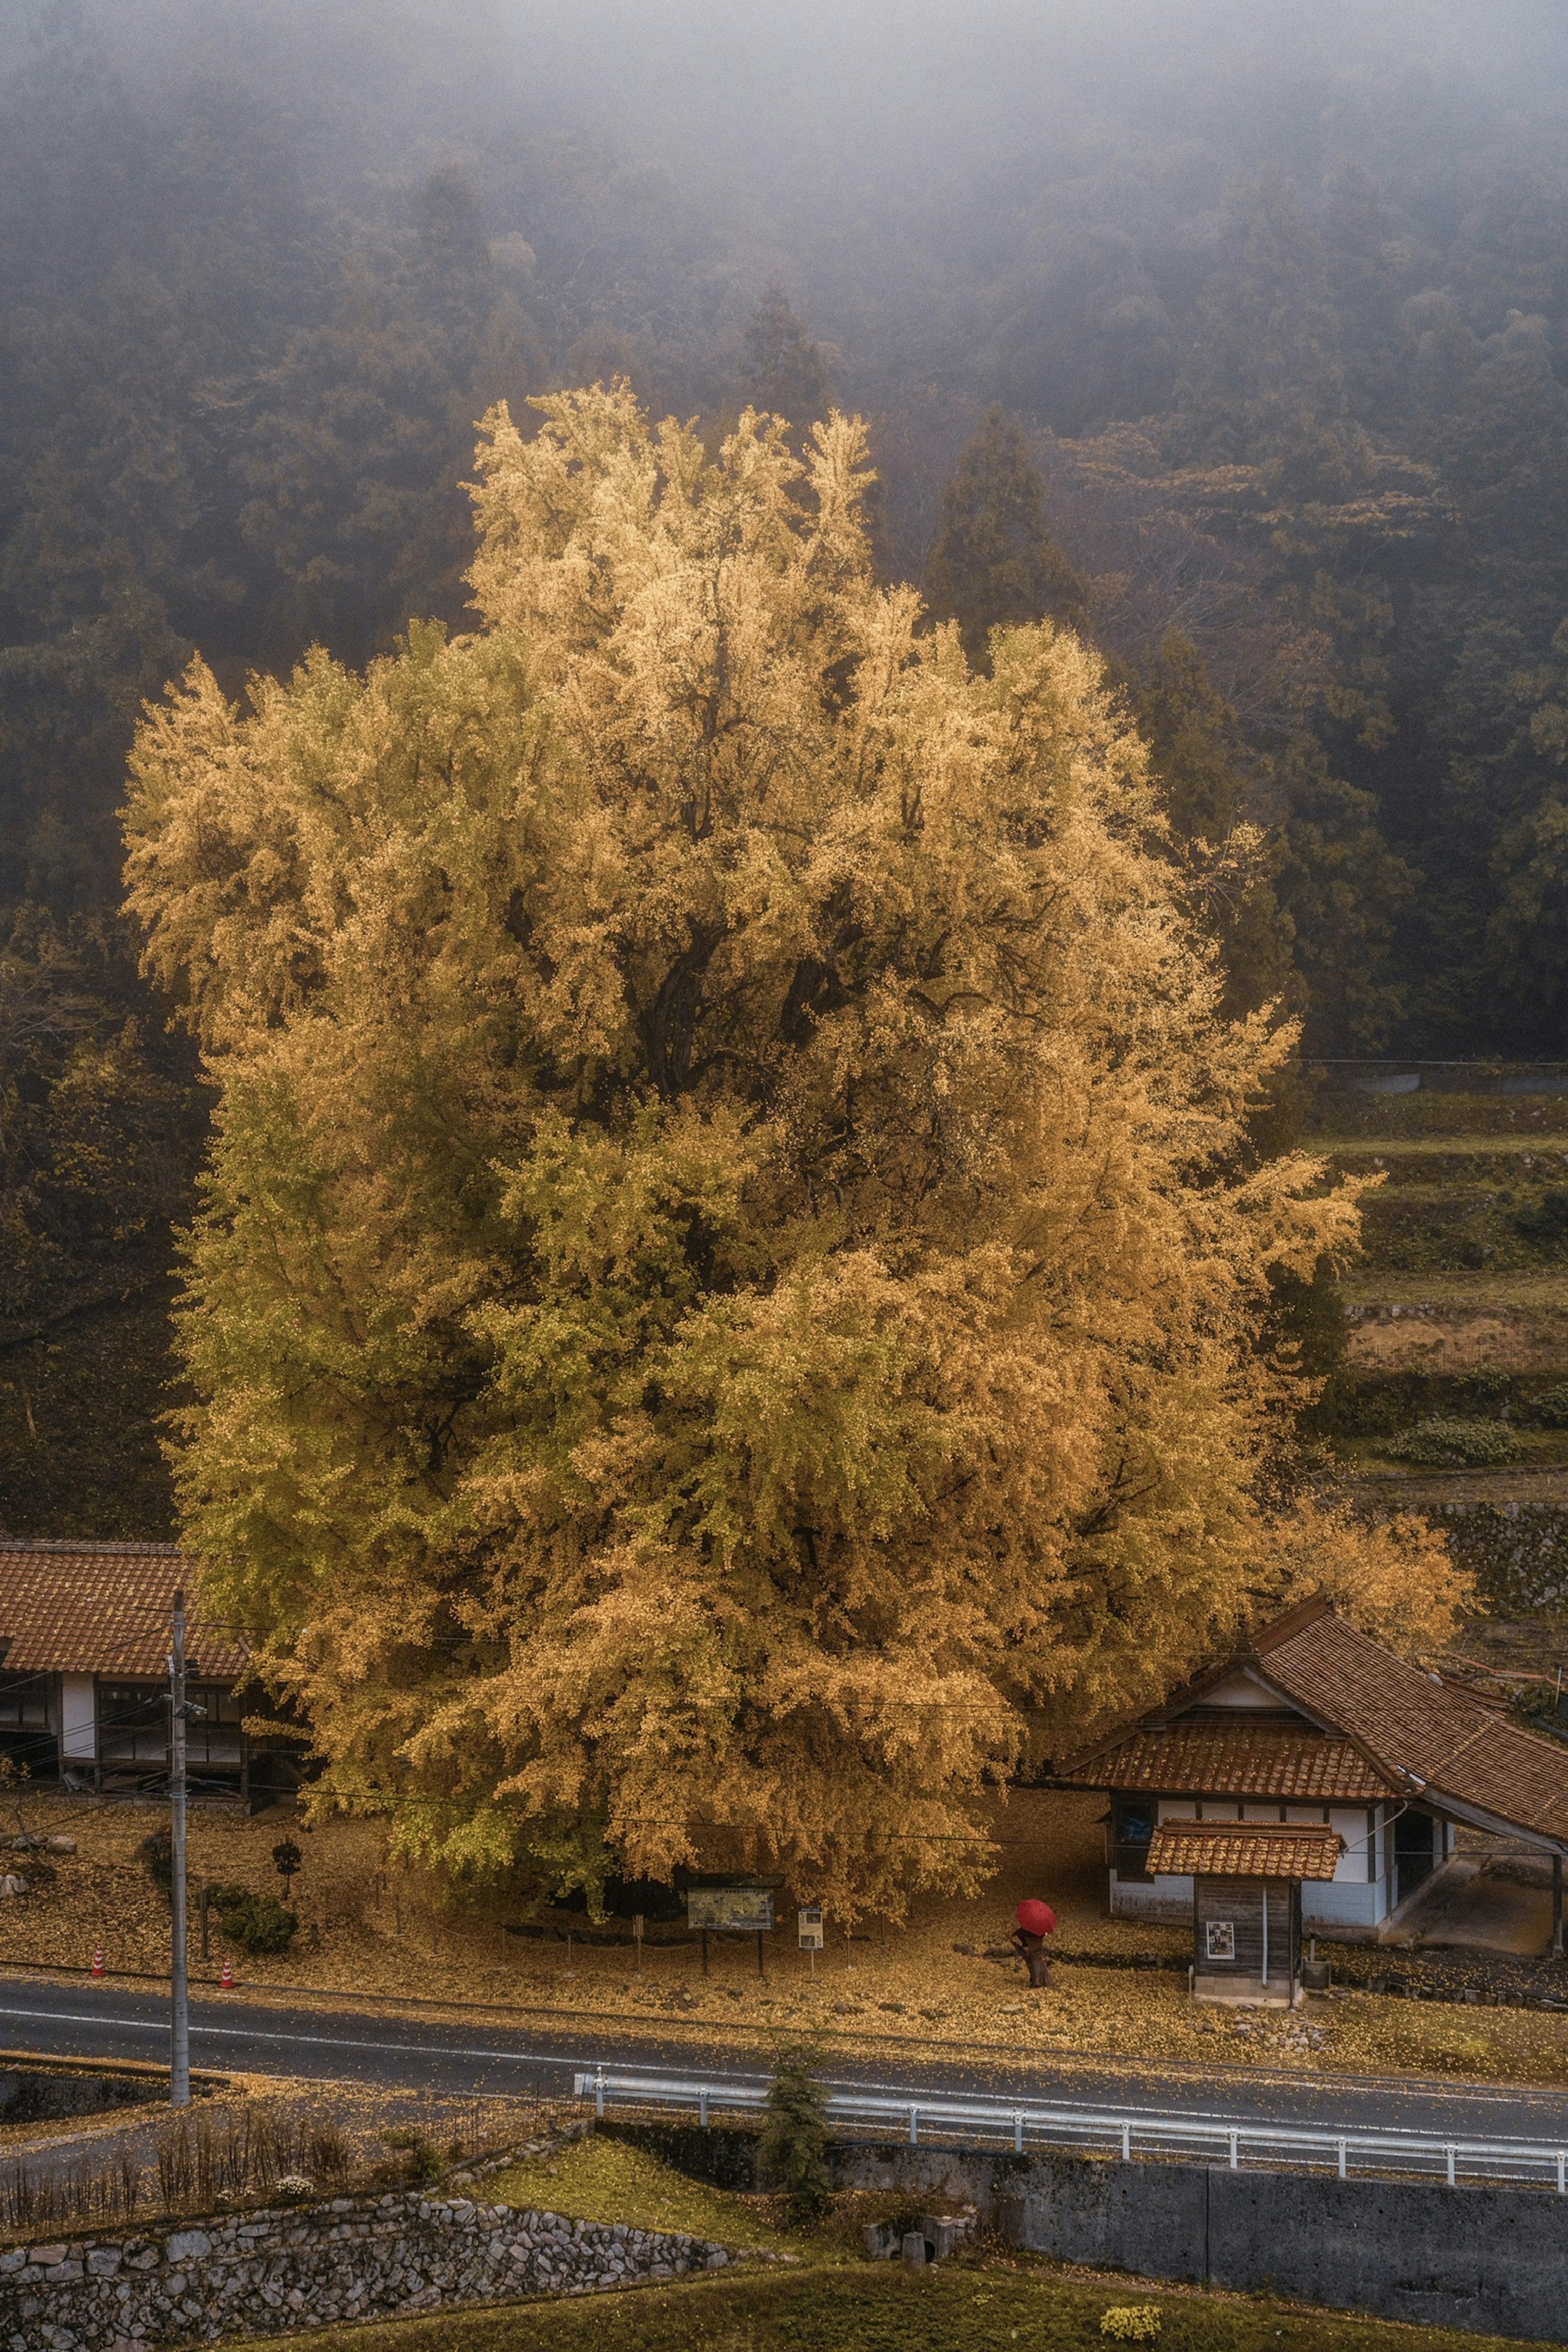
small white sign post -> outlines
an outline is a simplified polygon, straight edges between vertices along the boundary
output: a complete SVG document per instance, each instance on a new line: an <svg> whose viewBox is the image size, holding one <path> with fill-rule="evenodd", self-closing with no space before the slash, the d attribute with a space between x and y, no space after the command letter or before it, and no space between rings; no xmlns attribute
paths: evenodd
<svg viewBox="0 0 1568 2352"><path fill-rule="evenodd" d="M797 1910L797 1933L799 1948L809 1952L811 1974L815 1978L815 1964L816 1953L824 1948L824 1927L823 1912L821 1906L804 1906Z"/></svg>

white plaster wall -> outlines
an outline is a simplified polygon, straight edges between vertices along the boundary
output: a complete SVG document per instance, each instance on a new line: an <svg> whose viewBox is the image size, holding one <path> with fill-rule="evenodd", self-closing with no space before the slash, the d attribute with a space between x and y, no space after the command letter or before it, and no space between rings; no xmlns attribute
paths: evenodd
<svg viewBox="0 0 1568 2352"><path fill-rule="evenodd" d="M1190 1876L1161 1875L1146 1881L1121 1883L1115 1871L1110 1872L1110 1906L1112 1916L1176 1922L1190 1926L1193 1907L1193 1883Z"/></svg>
<svg viewBox="0 0 1568 2352"><path fill-rule="evenodd" d="M1263 1685L1244 1671L1224 1680L1202 1695L1205 1707L1279 1710L1281 1702L1279 1695Z"/></svg>
<svg viewBox="0 0 1568 2352"><path fill-rule="evenodd" d="M63 1756L69 1760L92 1760L96 1752L95 1681L91 1675L65 1674L61 1677L61 1748Z"/></svg>
<svg viewBox="0 0 1568 2352"><path fill-rule="evenodd" d="M1338 1831L1345 1844L1335 1871L1335 1885L1367 1885L1372 1879L1376 1858L1376 1843L1370 1830L1366 1808L1334 1808L1330 1809L1330 1825Z"/></svg>
<svg viewBox="0 0 1568 2352"><path fill-rule="evenodd" d="M1304 1882L1302 1889L1302 1917L1304 1928L1312 1929L1332 1927L1373 1927L1381 1921L1386 1911L1386 1890L1381 1882L1342 1884L1336 1882Z"/></svg>

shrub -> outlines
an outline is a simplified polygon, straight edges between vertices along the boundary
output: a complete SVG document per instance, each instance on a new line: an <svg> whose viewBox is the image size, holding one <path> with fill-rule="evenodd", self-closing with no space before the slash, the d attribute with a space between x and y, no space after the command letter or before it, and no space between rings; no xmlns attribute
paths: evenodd
<svg viewBox="0 0 1568 2352"><path fill-rule="evenodd" d="M249 1955L275 1954L287 1949L298 1929L298 1916L274 1895L258 1895L238 1884L218 1883L208 1890L208 1904L225 1936Z"/></svg>
<svg viewBox="0 0 1568 2352"><path fill-rule="evenodd" d="M1487 1466L1510 1463L1517 1459L1521 1451L1518 1440L1507 1427L1496 1422L1453 1418L1429 1418L1403 1435L1384 1443L1381 1451L1391 1458L1421 1466Z"/></svg>
<svg viewBox="0 0 1568 2352"><path fill-rule="evenodd" d="M399 2153L402 2158L404 2177L413 2185L422 2185L435 2179L442 2170L442 2159L433 2142L423 2133L414 2127L397 2127L383 2131L381 2137L384 2146Z"/></svg>
<svg viewBox="0 0 1568 2352"><path fill-rule="evenodd" d="M1550 1188L1542 1193L1537 1202L1519 1212L1514 1218L1515 1227L1523 1238L1542 1249L1559 1251L1568 1243L1568 1189Z"/></svg>
<svg viewBox="0 0 1568 2352"><path fill-rule="evenodd" d="M1144 2305L1130 2306L1111 2306L1103 2312L1100 2320L1100 2334L1114 2339L1136 2342L1149 2342L1158 2337L1161 2327L1161 2315L1158 2305Z"/></svg>
<svg viewBox="0 0 1568 2352"><path fill-rule="evenodd" d="M171 1898L173 1883L173 1839L169 1828L160 1828L144 1838L135 1849L136 1857L143 1865L155 1885L166 1899Z"/></svg>
<svg viewBox="0 0 1568 2352"><path fill-rule="evenodd" d="M800 2222L816 2221L827 2200L832 2186L826 2151L826 2100L816 2074L823 2053L809 2041L785 2043L778 2051L767 2102L766 2118L758 2148L759 2174L771 2187L784 2189L789 2196L792 2218Z"/></svg>
<svg viewBox="0 0 1568 2352"><path fill-rule="evenodd" d="M1559 1382L1535 1397L1531 1408L1534 1417L1545 1427L1555 1429L1568 1427L1568 1382Z"/></svg>

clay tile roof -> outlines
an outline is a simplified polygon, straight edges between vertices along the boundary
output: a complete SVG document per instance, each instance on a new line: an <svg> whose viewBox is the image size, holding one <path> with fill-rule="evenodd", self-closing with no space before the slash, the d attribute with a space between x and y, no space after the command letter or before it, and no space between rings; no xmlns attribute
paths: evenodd
<svg viewBox="0 0 1568 2352"><path fill-rule="evenodd" d="M1297 1612L1258 1634L1252 1647L1265 1675L1286 1696L1345 1733L1393 1774L1422 1784L1435 1802L1447 1797L1515 1826L1568 1843L1568 1748L1514 1727L1491 1704L1397 1657L1324 1608Z"/></svg>
<svg viewBox="0 0 1568 2352"><path fill-rule="evenodd" d="M7 1672L63 1672L161 1680L166 1673L173 1596L177 1587L194 1585L193 1567L173 1545L0 1538L0 1665ZM205 1632L193 1605L188 1623L188 1650L201 1675L226 1679L237 1677L246 1664L245 1646L232 1635Z"/></svg>
<svg viewBox="0 0 1568 2352"><path fill-rule="evenodd" d="M1168 1727L1137 1728L1110 1748L1069 1769L1064 1776L1079 1785L1106 1790L1139 1790L1160 1793L1359 1801L1386 1796L1396 1783L1375 1769L1351 1741L1321 1735L1308 1728L1251 1724L1188 1726L1179 1723Z"/></svg>
<svg viewBox="0 0 1568 2352"><path fill-rule="evenodd" d="M1165 1822L1156 1829L1151 1841L1148 1867L1156 1874L1241 1876L1321 1880L1332 1879L1343 1843L1337 1832L1325 1827L1198 1822Z"/></svg>

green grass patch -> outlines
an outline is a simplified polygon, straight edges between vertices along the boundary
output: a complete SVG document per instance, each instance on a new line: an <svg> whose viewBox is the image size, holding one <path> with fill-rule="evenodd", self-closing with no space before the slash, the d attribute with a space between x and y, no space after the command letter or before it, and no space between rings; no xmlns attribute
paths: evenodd
<svg viewBox="0 0 1568 2352"><path fill-rule="evenodd" d="M1568 1467L1568 1433L1515 1428L1509 1432L1516 1443L1510 1460L1500 1465L1458 1463L1450 1459L1427 1461L1418 1454L1407 1455L1393 1451L1398 1440L1388 1433L1368 1437L1335 1435L1331 1442L1335 1454L1361 1469L1383 1469L1405 1475L1426 1475L1434 1469L1464 1471L1498 1466L1527 1471Z"/></svg>
<svg viewBox="0 0 1568 2352"><path fill-rule="evenodd" d="M1439 1138L1453 1139L1507 1136L1548 1142L1568 1130L1568 1096L1455 1094L1424 1088L1413 1095L1375 1097L1346 1092L1320 1106L1320 1124L1308 1134L1309 1144L1319 1150L1341 1144Z"/></svg>
<svg viewBox="0 0 1568 2352"><path fill-rule="evenodd" d="M1307 1149L1364 1170L1380 1160L1402 1162L1402 1171L1412 1163L1455 1164L1462 1169L1494 1161L1518 1178L1520 1161L1540 1162L1543 1170L1553 1170L1560 1162L1568 1161L1568 1136L1544 1136L1539 1133L1508 1134L1463 1133L1451 1135L1359 1135L1352 1137L1312 1136Z"/></svg>
<svg viewBox="0 0 1568 2352"><path fill-rule="evenodd" d="M613 2222L704 2238L730 2247L759 2246L821 2260L839 2252L818 2235L803 2236L777 2227L769 2217L770 2200L721 2190L677 2170L650 2153L606 2137L590 2135L554 2158L530 2159L487 2179L475 2193L488 2202L553 2211L577 2221Z"/></svg>
<svg viewBox="0 0 1568 2352"><path fill-rule="evenodd" d="M892 2264L718 2276L662 2287L290 2336L272 2342L342 2352L1106 2352L1100 2320L1107 2309L1152 2302L1161 2310L1161 2352L1503 2352L1503 2339L1446 2329L1421 2329L1364 2318L1305 2313L1261 2298L1228 2299L1166 2294L1142 2282L1094 2283L1065 2279L1024 2264L964 2263L908 2276Z"/></svg>
<svg viewBox="0 0 1568 2352"><path fill-rule="evenodd" d="M1346 1305L1431 1305L1478 1312L1511 1307L1557 1311L1568 1309L1568 1275L1562 1271L1494 1273L1484 1269L1459 1271L1383 1272L1359 1267L1336 1286Z"/></svg>

